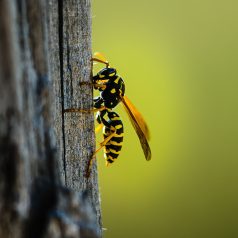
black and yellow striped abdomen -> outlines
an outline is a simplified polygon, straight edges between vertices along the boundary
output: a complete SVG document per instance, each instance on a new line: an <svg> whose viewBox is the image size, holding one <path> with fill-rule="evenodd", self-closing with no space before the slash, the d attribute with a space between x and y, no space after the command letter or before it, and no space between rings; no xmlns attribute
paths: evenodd
<svg viewBox="0 0 238 238"><path fill-rule="evenodd" d="M122 126L121 130L117 130L115 135L113 136L105 146L104 151L104 156L107 162L109 163L113 163L115 159L119 156L122 147L123 141L123 135L124 135L123 131L123 127L122 123L117 125L122 125ZM104 132L103 134L105 139L111 134L116 132L111 130L108 127L104 127Z"/></svg>
<svg viewBox="0 0 238 238"><path fill-rule="evenodd" d="M106 144L104 148L104 156L106 160L107 164L113 163L117 158L119 155L122 147L124 132L123 124L118 114L109 109L106 109L98 113L97 120L104 125L103 132L104 139L110 138L110 139Z"/></svg>

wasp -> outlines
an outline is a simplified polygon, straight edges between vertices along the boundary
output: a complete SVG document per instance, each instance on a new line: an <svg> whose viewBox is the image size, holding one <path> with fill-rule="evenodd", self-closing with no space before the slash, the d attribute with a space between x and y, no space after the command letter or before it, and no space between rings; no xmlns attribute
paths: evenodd
<svg viewBox="0 0 238 238"><path fill-rule="evenodd" d="M101 53L95 53L92 61L100 62L106 65L106 67L100 70L93 78L93 83L94 89L100 91L100 96L94 98L94 109L88 111L92 111L97 112L96 117L97 122L99 123L99 127L97 127L96 132L103 128L104 141L100 143L100 147L95 151L92 157L89 161L87 172L87 176L89 176L93 161L96 157L96 153L104 147L104 156L106 160L106 165L113 163L118 157L122 147L124 132L123 124L121 120L119 115L115 112L113 110L121 101L137 134L146 159L148 162L151 158L151 151L148 143L149 137L149 130L147 125L141 114L131 102L125 95L125 85L124 81L117 73L115 68L110 67L109 63ZM72 109L65 109L65 112L85 112L89 110L85 110L70 108Z"/></svg>

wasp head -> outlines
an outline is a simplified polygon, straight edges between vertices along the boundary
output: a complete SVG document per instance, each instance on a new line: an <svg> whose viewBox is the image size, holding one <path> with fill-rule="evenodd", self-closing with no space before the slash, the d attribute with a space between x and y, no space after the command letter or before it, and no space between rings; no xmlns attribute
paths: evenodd
<svg viewBox="0 0 238 238"><path fill-rule="evenodd" d="M107 67L108 68L104 68L100 71L99 71L97 75L98 75L100 79L102 79L107 78L105 79L112 77L116 75L116 73L117 73L115 68L111 68Z"/></svg>

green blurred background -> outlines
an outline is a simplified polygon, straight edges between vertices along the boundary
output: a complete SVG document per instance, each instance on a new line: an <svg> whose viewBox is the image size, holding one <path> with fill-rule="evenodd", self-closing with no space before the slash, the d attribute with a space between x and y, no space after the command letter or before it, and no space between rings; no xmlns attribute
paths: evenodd
<svg viewBox="0 0 238 238"><path fill-rule="evenodd" d="M98 154L99 174L103 216L104 238L145 238L234 238L238 237L238 92L238 1L232 0L221 1L167 0L125 1L93 0L93 50L102 52L126 82L126 94L142 113L149 124L151 135L152 160L148 163L144 158L138 139L125 113L119 105L117 109L123 119L125 130L125 140L120 157L110 168L104 166L103 152ZM103 140L100 135L97 140Z"/></svg>

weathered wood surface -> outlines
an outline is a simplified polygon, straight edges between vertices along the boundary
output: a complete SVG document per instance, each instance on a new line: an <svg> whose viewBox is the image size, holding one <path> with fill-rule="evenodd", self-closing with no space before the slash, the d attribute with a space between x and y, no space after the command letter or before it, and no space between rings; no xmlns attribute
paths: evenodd
<svg viewBox="0 0 238 238"><path fill-rule="evenodd" d="M50 13L49 20L50 44L50 71L54 86L55 100L54 113L54 117L58 148L61 154L61 160L59 160L61 177L66 186L76 191L82 191L86 190L91 201L92 206L97 215L98 226L101 227L101 216L99 196L97 172L96 164L94 164L90 178L85 177L87 165L95 149L94 118L93 113L63 113L64 109L71 108L77 108L88 109L93 107L93 94L91 82L91 37L91 2L87 0L80 1L76 0L61 1L51 0L49 5Z"/></svg>
<svg viewBox="0 0 238 238"><path fill-rule="evenodd" d="M63 109L69 107L92 107L92 88L88 83L81 87L79 82L90 82L91 67L90 63L91 51L91 30L90 1L20 0L16 1L0 0L0 7L0 237L101 237L101 222L96 167L94 167L92 175L88 180L83 176L86 163L94 149L93 114L83 115L73 114L65 115L61 113ZM60 185L60 176L65 184L67 188ZM55 126L57 134L54 138L54 128ZM54 127L53 126L52 115L54 113ZM57 140L57 151L55 144Z"/></svg>

